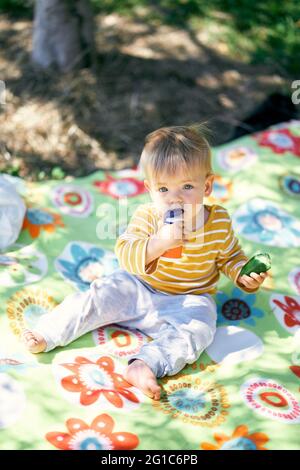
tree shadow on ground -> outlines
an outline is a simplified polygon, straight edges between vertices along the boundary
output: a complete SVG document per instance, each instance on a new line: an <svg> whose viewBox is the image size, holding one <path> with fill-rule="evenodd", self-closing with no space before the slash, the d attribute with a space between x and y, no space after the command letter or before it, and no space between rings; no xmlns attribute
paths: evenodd
<svg viewBox="0 0 300 470"><path fill-rule="evenodd" d="M0 65L7 89L8 101L0 116L2 134L1 153L8 155L5 162L2 157L1 170L15 158L19 161L21 177L36 178L39 171L43 170L47 175L53 166L60 165L66 172L75 176L83 176L97 169L119 169L131 166L138 162L146 134L157 128L168 125L179 125L202 121L207 121L212 130L211 144L215 146L227 141L233 129L251 109L273 91L289 89L291 79L270 65L251 65L228 57L217 50L204 45L192 30L156 26L142 21L115 16L111 25L104 16L99 19L96 37L98 50L96 72L86 69L60 75L56 70L42 71L33 67L30 56L32 24L29 20L14 21L4 20L6 27L1 28L0 39L4 45Z"/></svg>

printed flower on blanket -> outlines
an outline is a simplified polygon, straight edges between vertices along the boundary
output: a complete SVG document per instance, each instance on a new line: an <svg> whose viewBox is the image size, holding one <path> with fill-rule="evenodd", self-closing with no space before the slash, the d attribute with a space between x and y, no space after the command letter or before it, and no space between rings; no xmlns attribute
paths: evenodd
<svg viewBox="0 0 300 470"><path fill-rule="evenodd" d="M38 289L26 288L16 292L7 302L7 314L10 326L13 332L18 337L25 328L33 329L41 315L48 313L56 307L57 303L46 291Z"/></svg>
<svg viewBox="0 0 300 470"><path fill-rule="evenodd" d="M239 425L234 431L231 436L221 433L214 434L214 438L217 444L212 444L208 442L203 442L200 447L204 450L268 450L263 446L270 440L266 434L259 432L249 434L248 427L244 425Z"/></svg>
<svg viewBox="0 0 300 470"><path fill-rule="evenodd" d="M300 404L298 400L298 397L278 382L268 378L255 377L255 378L250 379L241 386L240 393L246 405L254 412L266 418L287 424L300 424Z"/></svg>
<svg viewBox="0 0 300 470"><path fill-rule="evenodd" d="M22 259L21 258L17 259L12 256L0 256L0 272L3 271L3 265L8 266L8 270L11 277L16 283L20 283L24 282L25 278L25 270L32 274L40 274L41 271L36 267L35 268L34 264L39 258L36 256L27 257ZM22 264L22 262L27 264L26 269Z"/></svg>
<svg viewBox="0 0 300 470"><path fill-rule="evenodd" d="M236 172L247 168L255 163L258 157L256 152L249 147L230 147L217 153L217 160L219 165L222 169L231 173L235 173Z"/></svg>
<svg viewBox="0 0 300 470"><path fill-rule="evenodd" d="M75 217L88 217L93 210L93 199L91 194L85 189L75 185L65 184L55 187L52 191L52 196L53 202L61 211L64 214Z"/></svg>
<svg viewBox="0 0 300 470"><path fill-rule="evenodd" d="M157 412L174 419L179 420L188 425L206 427L210 428L219 426L227 420L229 414L230 404L227 390L222 384L214 380L214 376L217 369L217 366L211 366L210 371L208 369L208 374L204 373L197 373L187 374L185 369L173 376L166 376L161 379L164 392L160 400L152 400L152 406Z"/></svg>
<svg viewBox="0 0 300 470"><path fill-rule="evenodd" d="M0 255L0 285L8 287L36 282L46 275L48 268L48 262L45 255L31 246L16 245L14 251L12 249L4 254Z"/></svg>
<svg viewBox="0 0 300 470"><path fill-rule="evenodd" d="M220 202L224 203L232 197L233 189L233 184L230 180L219 175L215 175L213 190L212 194L208 197L206 199L207 203L210 204L215 204Z"/></svg>
<svg viewBox="0 0 300 470"><path fill-rule="evenodd" d="M238 288L234 287L230 295L220 291L216 295L218 315L218 323L233 322L237 325L243 322L251 326L256 326L256 321L264 316L264 312L260 309L254 306L256 302L257 296L256 294L248 294L242 291Z"/></svg>
<svg viewBox="0 0 300 470"><path fill-rule="evenodd" d="M276 204L271 201L255 198L242 205L233 215L233 226L237 233L246 238L254 242L272 246L285 247L296 247L300 246L300 220L294 217L283 210Z"/></svg>
<svg viewBox="0 0 300 470"><path fill-rule="evenodd" d="M289 196L295 198L299 200L300 196L300 174L290 172L280 177L279 181L281 189Z"/></svg>
<svg viewBox="0 0 300 470"><path fill-rule="evenodd" d="M95 245L82 242L70 242L55 261L55 267L62 275L66 279L70 281L79 290L87 290L93 280L98 279L105 275L111 274L119 266L118 261L114 253L108 250L105 250Z"/></svg>
<svg viewBox="0 0 300 470"><path fill-rule="evenodd" d="M292 365L294 366L290 366L290 370L299 378L300 378L300 366L298 365Z"/></svg>
<svg viewBox="0 0 300 470"><path fill-rule="evenodd" d="M102 181L96 180L93 185L102 193L110 196L116 199L127 197L135 197L139 195L147 192L145 187L143 181L131 177L127 177L119 179L117 179L109 175L106 175L106 180Z"/></svg>
<svg viewBox="0 0 300 470"><path fill-rule="evenodd" d="M127 364L128 359L139 352L143 344L149 342L150 338L137 329L132 329L112 324L107 326L99 328L93 331L92 336L96 345L101 345L101 348L108 354L116 357L120 359L124 358Z"/></svg>
<svg viewBox="0 0 300 470"><path fill-rule="evenodd" d="M300 296L293 296L278 294L274 293L270 299L270 304L274 315L283 328L287 331L292 334L296 334L300 329Z"/></svg>
<svg viewBox="0 0 300 470"><path fill-rule="evenodd" d="M68 419L66 422L68 433L64 432L48 432L45 437L55 447L62 450L130 450L135 449L139 443L138 435L127 432L113 432L115 425L113 418L107 414L101 414L94 419L90 426L80 419L74 418Z"/></svg>
<svg viewBox="0 0 300 470"><path fill-rule="evenodd" d="M15 354L7 353L0 351L0 373L12 371L22 374L32 367L37 367L38 363L32 361L28 361L28 357L24 355L20 354Z"/></svg>
<svg viewBox="0 0 300 470"><path fill-rule="evenodd" d="M127 382L120 373L116 373L116 361L108 356L97 357L95 361L85 357L76 357L74 362L66 363L55 365L56 372L57 374L57 367L66 369L72 373L71 375L65 375L60 379L60 383L64 390L73 394L79 394L79 400L80 404L86 406L94 404L102 397L113 406L117 408L128 407L129 403L136 404L140 403L137 393L132 391L132 385Z"/></svg>
<svg viewBox="0 0 300 470"><path fill-rule="evenodd" d="M258 141L258 145L271 148L274 153L279 154L290 152L297 156L300 156L300 137L293 134L290 129L275 129L271 130L268 130L253 136Z"/></svg>
<svg viewBox="0 0 300 470"><path fill-rule="evenodd" d="M37 238L40 234L41 230L44 230L48 232L54 232L57 226L64 227L64 224L59 214L56 214L48 210L44 209L29 208L26 213L23 224L23 229L28 230L32 238Z"/></svg>

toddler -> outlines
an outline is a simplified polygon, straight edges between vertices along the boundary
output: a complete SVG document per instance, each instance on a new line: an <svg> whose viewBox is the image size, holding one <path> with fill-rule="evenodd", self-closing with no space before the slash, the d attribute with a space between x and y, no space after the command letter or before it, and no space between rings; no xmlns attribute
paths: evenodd
<svg viewBox="0 0 300 470"><path fill-rule="evenodd" d="M203 198L211 195L214 177L211 165L211 150L205 137L203 125L163 127L149 134L146 139L140 162L145 178L144 183L151 196L152 202L140 205L134 213L125 232L118 237L115 248L120 267L111 274L93 281L88 291L71 294L51 312L42 316L34 330L24 330L23 340L31 353L47 352L58 346L64 346L89 331L111 324L138 329L152 338L129 360L124 376L127 381L137 387L146 395L156 400L160 399L161 389L156 378L178 373L185 365L193 363L212 342L216 329L216 304L212 296L217 291L216 287L221 272L229 277L235 285L247 292L256 292L267 276L267 273L240 276L239 273L248 260L234 233L230 216L225 208L217 204L203 205ZM164 222L165 212L173 209L183 209L182 216L169 224ZM182 253L175 257L174 248L182 247Z"/></svg>

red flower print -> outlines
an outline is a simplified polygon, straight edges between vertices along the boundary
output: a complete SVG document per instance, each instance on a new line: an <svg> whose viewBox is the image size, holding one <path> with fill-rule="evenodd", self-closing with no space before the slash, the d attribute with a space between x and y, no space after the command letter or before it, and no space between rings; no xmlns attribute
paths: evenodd
<svg viewBox="0 0 300 470"><path fill-rule="evenodd" d="M285 324L289 327L293 327L296 325L300 325L300 306L297 301L293 298L288 296L284 296L285 301L286 303L285 304L281 302L278 300L274 300L274 303L279 307L285 312L284 320Z"/></svg>
<svg viewBox="0 0 300 470"><path fill-rule="evenodd" d="M134 393L127 389L133 386L126 381L122 375L114 372L114 362L110 357L102 356L95 363L84 357L77 357L74 363L66 363L61 365L74 373L72 375L66 376L61 381L63 388L70 392L80 393L80 403L83 405L90 405L96 402L101 394L112 404L118 408L123 408L123 397L132 402L139 403L138 399Z"/></svg>
<svg viewBox="0 0 300 470"><path fill-rule="evenodd" d="M294 365L292 366L290 366L290 370L298 377L300 378L300 366Z"/></svg>
<svg viewBox="0 0 300 470"><path fill-rule="evenodd" d="M138 179L132 177L118 178L114 178L110 175L106 175L106 180L102 181L95 181L94 186L99 189L100 193L106 194L116 199L127 197L134 197L141 194L145 193L147 191L145 187L143 182Z"/></svg>
<svg viewBox="0 0 300 470"><path fill-rule="evenodd" d="M254 137L258 142L260 146L270 147L274 153L281 154L286 152L290 152L296 155L296 156L300 156L300 137L296 136L291 133L289 129L275 129L262 132L254 135Z"/></svg>

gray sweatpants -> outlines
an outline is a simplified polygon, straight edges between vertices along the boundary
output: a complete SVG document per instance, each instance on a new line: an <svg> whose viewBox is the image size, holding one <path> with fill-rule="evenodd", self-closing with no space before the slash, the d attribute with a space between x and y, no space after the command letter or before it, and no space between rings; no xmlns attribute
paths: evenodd
<svg viewBox="0 0 300 470"><path fill-rule="evenodd" d="M47 352L58 346L66 345L87 332L111 324L116 324L137 329L149 336L154 340L143 345L139 353L130 358L130 362L134 359L141 359L149 366L157 377L176 374L187 364L193 363L210 344L213 340L216 329L216 304L213 298L208 294L199 295L191 294L166 294L156 290L135 276L122 269L118 269L112 273L92 282L89 290L68 295L54 310L42 316L34 329L44 337L47 343Z"/></svg>

